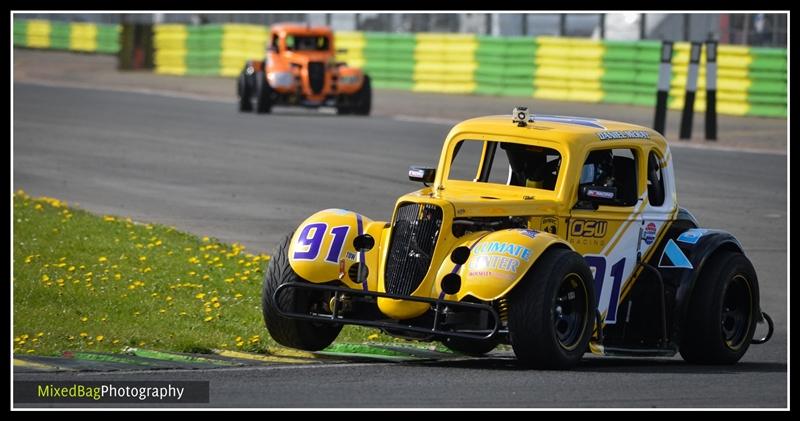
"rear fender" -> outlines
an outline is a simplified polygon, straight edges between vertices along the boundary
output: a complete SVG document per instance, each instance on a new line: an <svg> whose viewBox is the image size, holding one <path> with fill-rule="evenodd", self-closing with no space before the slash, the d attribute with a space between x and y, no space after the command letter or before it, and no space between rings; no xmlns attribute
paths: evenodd
<svg viewBox="0 0 800 421"><path fill-rule="evenodd" d="M560 247L571 249L570 245L555 235L544 232L527 229L508 229L499 231L472 234L451 249L448 257L458 247L465 246L470 248L469 259L462 265L457 265L448 258L443 262L438 271L436 281L433 286L432 297L438 297L441 293L441 279L449 273L458 273L461 277L461 288L456 294L450 295L445 294L445 300L461 300L469 295L484 301L489 301L504 297L516 286L544 251L552 247Z"/></svg>
<svg viewBox="0 0 800 421"><path fill-rule="evenodd" d="M692 294L706 263L717 251L728 250L744 253L741 245L733 235L725 231L709 229L691 229L683 232L671 239L665 239L654 259L653 265L658 267L664 279L673 278L677 284L674 319L671 335L671 340L677 344L680 340L680 336L685 325ZM669 241L673 241L680 249L691 264L692 268L667 268L663 267L664 250L667 246ZM754 299L756 307L757 320L761 320L758 280L754 279ZM676 275L675 271L680 271Z"/></svg>
<svg viewBox="0 0 800 421"><path fill-rule="evenodd" d="M382 236L386 223L376 222L360 214L342 209L326 209L316 213L302 222L292 236L288 252L289 265L302 278L313 283L324 283L339 279L348 287L361 289L362 285L356 283L349 275L350 268L364 258L368 272L367 281L369 290L377 290L377 272ZM354 237L367 232L375 238L375 247L361 255L353 246ZM340 269L344 269L344 276L340 279Z"/></svg>

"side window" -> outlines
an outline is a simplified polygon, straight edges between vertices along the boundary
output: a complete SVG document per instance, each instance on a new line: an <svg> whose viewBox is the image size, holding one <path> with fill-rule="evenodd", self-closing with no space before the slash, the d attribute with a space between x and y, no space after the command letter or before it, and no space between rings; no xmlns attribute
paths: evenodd
<svg viewBox="0 0 800 421"><path fill-rule="evenodd" d="M484 142L480 141L464 140L456 145L452 162L448 178L458 180L475 181L483 149Z"/></svg>
<svg viewBox="0 0 800 421"><path fill-rule="evenodd" d="M279 50L279 36L276 34L274 34L270 45L270 49L275 52L278 52Z"/></svg>
<svg viewBox="0 0 800 421"><path fill-rule="evenodd" d="M650 152L648 160L647 173L648 197L650 205L655 207L662 206L665 200L665 192L663 174L660 165L660 160L658 156L655 152Z"/></svg>
<svg viewBox="0 0 800 421"><path fill-rule="evenodd" d="M579 186L612 187L616 189L615 202L613 206L634 206L638 200L637 177L637 158L635 150L619 148L621 149L604 149L591 151L583 165L579 182Z"/></svg>

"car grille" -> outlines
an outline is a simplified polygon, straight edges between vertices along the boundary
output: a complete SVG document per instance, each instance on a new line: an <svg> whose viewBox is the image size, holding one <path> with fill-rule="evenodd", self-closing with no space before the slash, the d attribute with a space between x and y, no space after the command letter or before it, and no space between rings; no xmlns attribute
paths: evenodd
<svg viewBox="0 0 800 421"><path fill-rule="evenodd" d="M435 205L411 203L404 203L399 206L393 224L384 278L386 292L401 295L410 295L422 282L428 270L438 237L442 222L442 209Z"/></svg>
<svg viewBox="0 0 800 421"><path fill-rule="evenodd" d="M323 90L325 78L325 68L324 63L320 62L310 62L308 66L309 83L311 89L314 94L319 94Z"/></svg>

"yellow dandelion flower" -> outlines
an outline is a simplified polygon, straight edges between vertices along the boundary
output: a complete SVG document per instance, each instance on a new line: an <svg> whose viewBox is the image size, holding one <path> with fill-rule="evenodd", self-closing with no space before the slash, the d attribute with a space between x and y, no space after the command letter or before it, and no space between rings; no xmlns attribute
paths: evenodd
<svg viewBox="0 0 800 421"><path fill-rule="evenodd" d="M39 332L35 335L38 337L40 337L44 336L44 333L43 332Z"/></svg>
<svg viewBox="0 0 800 421"><path fill-rule="evenodd" d="M236 343L236 346L241 348L242 347L244 346L244 342L242 341L240 341Z"/></svg>
<svg viewBox="0 0 800 421"><path fill-rule="evenodd" d="M208 316L204 318L204 322L207 322L212 320L213 318L212 316Z"/></svg>
<svg viewBox="0 0 800 421"><path fill-rule="evenodd" d="M179 315L181 316L185 316L188 314L185 312L180 312Z"/></svg>
<svg viewBox="0 0 800 421"><path fill-rule="evenodd" d="M108 259L104 256L100 256L98 259L98 262L101 263L107 262Z"/></svg>
<svg viewBox="0 0 800 421"><path fill-rule="evenodd" d="M118 339L114 339L112 342L112 344L117 344L121 341Z"/></svg>
<svg viewBox="0 0 800 421"><path fill-rule="evenodd" d="M218 308L222 305L218 302L215 302L213 305L214 308Z"/></svg>
<svg viewBox="0 0 800 421"><path fill-rule="evenodd" d="M75 271L75 266L70 266L67 270L70 272Z"/></svg>
<svg viewBox="0 0 800 421"><path fill-rule="evenodd" d="M36 352L32 349L28 349L27 351L26 349L26 353L31 353Z"/></svg>
<svg viewBox="0 0 800 421"><path fill-rule="evenodd" d="M145 256L140 256L139 259L139 261L146 261L147 259L147 257Z"/></svg>
<svg viewBox="0 0 800 421"><path fill-rule="evenodd" d="M39 210L39 211L43 209L42 205L38 203L34 205L34 209Z"/></svg>
<svg viewBox="0 0 800 421"><path fill-rule="evenodd" d="M242 297L243 295L240 293L236 293L238 294L235 294L234 298L238 299Z"/></svg>
<svg viewBox="0 0 800 421"><path fill-rule="evenodd" d="M174 299L170 296L168 296L164 299L167 301L168 301L168 302L173 300Z"/></svg>
<svg viewBox="0 0 800 421"><path fill-rule="evenodd" d="M166 311L165 309L161 309L160 308L159 313L163 313L162 314L166 312Z"/></svg>
<svg viewBox="0 0 800 421"><path fill-rule="evenodd" d="M227 283L232 283L236 280L233 278L226 278L224 281Z"/></svg>
<svg viewBox="0 0 800 421"><path fill-rule="evenodd" d="M88 333L84 332L82 332L78 335L81 337L88 337Z"/></svg>
<svg viewBox="0 0 800 421"><path fill-rule="evenodd" d="M207 294L203 293L197 293L195 296L195 298L200 299L202 300L205 296Z"/></svg>
<svg viewBox="0 0 800 421"><path fill-rule="evenodd" d="M99 335L95 337L95 340L98 342L102 342L104 340L104 336L103 335Z"/></svg>
<svg viewBox="0 0 800 421"><path fill-rule="evenodd" d="M48 275L47 274L43 274L41 280L44 281L48 281L50 279Z"/></svg>
<svg viewBox="0 0 800 421"><path fill-rule="evenodd" d="M368 336L368 340L374 340L379 338L379 334L375 333Z"/></svg>
<svg viewBox="0 0 800 421"><path fill-rule="evenodd" d="M84 316L85 317L81 317L80 321L83 322L85 322L89 320L88 317Z"/></svg>

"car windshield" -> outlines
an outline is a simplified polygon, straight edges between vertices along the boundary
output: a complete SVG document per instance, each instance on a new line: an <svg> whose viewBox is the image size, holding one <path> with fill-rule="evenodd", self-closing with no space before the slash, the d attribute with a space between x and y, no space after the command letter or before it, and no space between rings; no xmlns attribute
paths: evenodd
<svg viewBox="0 0 800 421"><path fill-rule="evenodd" d="M517 186L541 189L554 191L561 163L561 154L554 149L541 146L508 142L494 141L462 140L456 145L448 178L452 180L461 180ZM482 158L485 162L484 168L479 168Z"/></svg>
<svg viewBox="0 0 800 421"><path fill-rule="evenodd" d="M293 51L325 51L329 49L329 41L327 36L306 36L288 35L286 38L286 45L288 50Z"/></svg>

